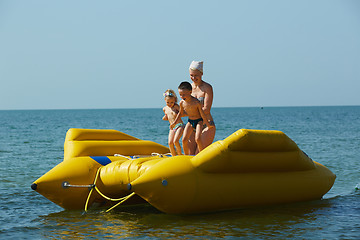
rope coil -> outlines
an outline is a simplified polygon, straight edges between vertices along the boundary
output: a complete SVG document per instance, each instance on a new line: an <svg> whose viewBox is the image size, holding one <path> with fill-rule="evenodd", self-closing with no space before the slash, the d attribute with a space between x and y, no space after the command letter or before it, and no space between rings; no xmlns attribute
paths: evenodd
<svg viewBox="0 0 360 240"><path fill-rule="evenodd" d="M120 201L120 202L110 208L105 212L109 212L110 211L127 200L134 195L135 195L135 192L133 192L130 194L126 196L121 198L115 199L108 197L101 192L97 187L96 184L100 170L103 167L100 167L97 171L94 181L95 182L91 185L91 189L88 195L85 205L85 212L87 212L88 208L88 204L92 193L94 189L98 192L100 196L101 196L107 200L112 201Z"/></svg>
<svg viewBox="0 0 360 240"><path fill-rule="evenodd" d="M85 212L87 212L90 198L94 190L101 196L105 199L111 201L121 201L107 210L106 212L110 211L127 200L131 197L135 195L135 191L130 194L124 197L116 199L112 198L109 197L105 195L97 188L96 184L99 174L100 171L102 167L101 167L97 170L93 184L87 185L72 185L67 182L63 182L63 187L86 187L91 188L91 189L88 195L85 205ZM127 156L119 154L114 154L114 156L126 158L126 159L131 160L142 157L141 156L141 155L134 156L134 158ZM162 154L156 153L152 153L151 156L166 157L170 157L171 153Z"/></svg>

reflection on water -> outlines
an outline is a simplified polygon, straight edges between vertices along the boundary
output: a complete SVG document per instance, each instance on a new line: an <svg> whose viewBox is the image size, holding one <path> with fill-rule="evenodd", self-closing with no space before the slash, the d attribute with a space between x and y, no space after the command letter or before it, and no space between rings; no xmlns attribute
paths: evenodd
<svg viewBox="0 0 360 240"><path fill-rule="evenodd" d="M343 199L347 198L347 204L359 202L360 196L355 194L348 196L316 201L276 206L228 211L204 214L184 215L172 215L161 213L149 205L143 205L136 207L119 208L112 212L106 214L104 210L92 210L85 214L80 211L64 211L41 217L40 221L47 227L42 229L41 236L48 238L57 238L61 239L78 238L162 238L229 238L234 237L255 238L314 238L313 233L316 233L319 238L334 238L334 233L330 229L340 221L348 221L349 214L358 219L360 207L356 206L342 206ZM349 229L345 229L344 236L350 237L356 234L353 230L360 231L360 224L350 220ZM357 213L353 213L354 209Z"/></svg>

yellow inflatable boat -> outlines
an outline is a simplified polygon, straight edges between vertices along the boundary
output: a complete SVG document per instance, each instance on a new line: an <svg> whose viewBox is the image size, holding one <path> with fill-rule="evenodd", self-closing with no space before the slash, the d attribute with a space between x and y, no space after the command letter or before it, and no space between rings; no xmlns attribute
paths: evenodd
<svg viewBox="0 0 360 240"><path fill-rule="evenodd" d="M67 132L64 147L64 161L34 182L30 187L65 209L86 209L93 207L118 203L135 204L147 202L161 211L168 213L189 213L215 211L255 206L287 203L320 199L331 189L336 177L329 169L311 159L299 149L297 145L281 131L254 130L240 129L222 141L217 141L195 156L178 156L172 157L168 155L168 148L154 142L141 140L114 130L71 129Z"/></svg>

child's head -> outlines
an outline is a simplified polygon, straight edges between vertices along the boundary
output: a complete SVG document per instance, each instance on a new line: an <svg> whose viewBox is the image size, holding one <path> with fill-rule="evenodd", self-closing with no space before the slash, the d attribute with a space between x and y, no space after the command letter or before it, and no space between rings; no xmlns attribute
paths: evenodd
<svg viewBox="0 0 360 240"><path fill-rule="evenodd" d="M192 87L190 83L185 81L180 84L178 88L180 97L184 100L189 99L188 97L191 96L192 91Z"/></svg>
<svg viewBox="0 0 360 240"><path fill-rule="evenodd" d="M173 90L169 89L165 91L163 95L167 106L172 107L177 103L177 98L176 94Z"/></svg>

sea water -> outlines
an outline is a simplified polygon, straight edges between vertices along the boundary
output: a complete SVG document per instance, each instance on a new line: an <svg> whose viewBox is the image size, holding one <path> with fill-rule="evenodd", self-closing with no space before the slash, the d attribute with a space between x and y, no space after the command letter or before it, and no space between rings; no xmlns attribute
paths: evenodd
<svg viewBox="0 0 360 240"><path fill-rule="evenodd" d="M178 215L165 214L148 205L132 207L120 207L107 214L102 209L89 211L85 215L82 210L74 211L65 210L51 202L30 188L30 184L63 160L63 147L66 131L70 128L116 129L141 139L154 141L166 146L169 127L168 122L161 120L163 113L161 109L120 109L98 110L54 110L0 111L0 239L116 239L120 238L137 239L181 239L215 239L219 238L228 239L240 238L247 239L360 239L360 190L355 189L360 182L360 106L346 106L344 107L269 107L261 108L213 108L212 112L217 128L215 141L225 138L240 128L277 130L281 130L297 143L312 159L326 166L337 175L334 186L321 200L291 204L243 209L202 214Z"/></svg>

